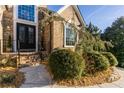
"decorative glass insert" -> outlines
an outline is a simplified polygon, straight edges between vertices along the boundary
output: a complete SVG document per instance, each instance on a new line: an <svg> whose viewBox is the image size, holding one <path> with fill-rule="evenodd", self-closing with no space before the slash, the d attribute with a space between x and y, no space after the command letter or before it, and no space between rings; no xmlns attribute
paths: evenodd
<svg viewBox="0 0 124 93"><path fill-rule="evenodd" d="M18 18L21 19L27 20L30 21L34 21L35 19L35 6L33 5L18 5Z"/></svg>
<svg viewBox="0 0 124 93"><path fill-rule="evenodd" d="M77 40L77 34L75 30L74 32L74 29L70 26L66 25L66 30L65 28L66 32L66 45L69 46L74 46Z"/></svg>

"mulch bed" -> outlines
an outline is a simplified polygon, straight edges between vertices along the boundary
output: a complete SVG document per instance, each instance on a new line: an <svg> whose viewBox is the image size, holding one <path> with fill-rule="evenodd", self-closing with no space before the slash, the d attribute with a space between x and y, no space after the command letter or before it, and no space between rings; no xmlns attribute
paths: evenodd
<svg viewBox="0 0 124 93"><path fill-rule="evenodd" d="M54 81L54 84L57 85L71 87L76 87L74 86L78 87L79 85L79 87L84 86L90 86L104 83L108 82L108 79L112 73L112 68L109 68L108 70L96 73L95 75L84 76L80 79L78 80L72 79L74 80L64 80Z"/></svg>
<svg viewBox="0 0 124 93"><path fill-rule="evenodd" d="M20 87L24 80L24 73L18 71L18 69L13 69L11 70L12 69L8 70L3 69L5 70L1 69L0 70L0 74L6 74L4 73L8 74L6 73L10 74L14 74L15 76L15 78L12 83L5 83L7 84L3 83L1 84L0 82L0 88L16 88Z"/></svg>
<svg viewBox="0 0 124 93"><path fill-rule="evenodd" d="M53 85L65 86L70 87L80 87L85 86L83 87L87 86L91 86L99 84L108 83L112 83L108 81L110 78L113 72L113 67L110 68L108 68L108 69L104 71L98 72L93 75L82 76L79 80L74 79L72 80L53 80ZM53 74L52 74L50 69L48 65L48 62L44 62L41 64L46 65L46 68L49 73L52 78L53 76ZM115 81L114 79L112 82ZM117 80L120 78L116 79Z"/></svg>

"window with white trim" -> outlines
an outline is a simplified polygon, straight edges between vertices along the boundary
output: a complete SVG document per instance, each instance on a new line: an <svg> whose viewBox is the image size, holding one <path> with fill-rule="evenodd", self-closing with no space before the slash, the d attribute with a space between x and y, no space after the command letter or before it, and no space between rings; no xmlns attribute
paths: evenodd
<svg viewBox="0 0 124 93"><path fill-rule="evenodd" d="M35 6L33 5L18 5L18 18L21 19L31 21L35 21Z"/></svg>
<svg viewBox="0 0 124 93"><path fill-rule="evenodd" d="M73 27L68 24L66 24L65 27L65 46L75 46L75 45L77 41L77 34Z"/></svg>

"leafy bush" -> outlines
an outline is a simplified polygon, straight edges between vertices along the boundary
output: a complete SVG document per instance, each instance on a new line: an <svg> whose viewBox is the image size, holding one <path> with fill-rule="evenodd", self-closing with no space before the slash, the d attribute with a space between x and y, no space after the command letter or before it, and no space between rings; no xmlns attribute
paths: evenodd
<svg viewBox="0 0 124 93"><path fill-rule="evenodd" d="M87 52L86 56L85 54L86 62L86 73L90 74L94 74L96 72L106 70L110 65L108 59L104 56L98 52L93 51L91 52Z"/></svg>
<svg viewBox="0 0 124 93"><path fill-rule="evenodd" d="M100 40L97 40L95 43L94 41L93 50L98 51L105 51L106 49L104 41Z"/></svg>
<svg viewBox="0 0 124 93"><path fill-rule="evenodd" d="M86 51L94 51L92 50L97 51L105 51L106 50L105 41L103 41L99 38L101 37L95 36L94 37L91 33L87 32L81 32L80 30L80 37L79 35L80 39L79 37L79 42L76 46L76 49L75 49L77 53L79 53L81 55L85 54L86 53L88 52Z"/></svg>
<svg viewBox="0 0 124 93"><path fill-rule="evenodd" d="M107 51L109 51L110 52L114 46L111 42L105 41L106 52Z"/></svg>
<svg viewBox="0 0 124 93"><path fill-rule="evenodd" d="M1 57L0 60L0 67L17 67L17 60L14 56L14 58L9 56L7 57Z"/></svg>
<svg viewBox="0 0 124 93"><path fill-rule="evenodd" d="M70 50L64 49L59 49L61 50L57 50L53 52L52 52L49 58L49 65L53 74L55 80L56 79L67 79L80 78L82 73L83 72L85 67L85 63L81 56L80 56L76 53Z"/></svg>
<svg viewBox="0 0 124 93"><path fill-rule="evenodd" d="M6 66L15 67L17 67L17 59L15 58L9 58L7 64L6 62Z"/></svg>
<svg viewBox="0 0 124 93"><path fill-rule="evenodd" d="M4 84L8 83L12 83L15 79L16 75L15 77L15 74L3 73L1 74L0 75L0 83L6 83Z"/></svg>
<svg viewBox="0 0 124 93"><path fill-rule="evenodd" d="M110 65L111 66L116 66L118 63L117 59L115 57L112 53L108 52L102 52L103 55L108 58Z"/></svg>

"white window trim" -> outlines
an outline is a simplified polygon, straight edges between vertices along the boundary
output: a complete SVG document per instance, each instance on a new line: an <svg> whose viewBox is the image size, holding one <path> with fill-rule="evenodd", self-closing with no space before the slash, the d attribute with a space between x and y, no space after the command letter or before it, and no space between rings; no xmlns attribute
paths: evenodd
<svg viewBox="0 0 124 93"><path fill-rule="evenodd" d="M66 28L68 24L66 23L64 23L64 47L70 48L69 47L71 48L72 46L72 48L75 47L76 43L75 45L67 45L66 42ZM78 40L78 33L76 31L77 37L76 44Z"/></svg>
<svg viewBox="0 0 124 93"><path fill-rule="evenodd" d="M36 27L36 35L35 33L36 37L36 43L35 47L36 45L35 51L38 52L38 10L36 5L35 7L35 11L36 9L35 14L35 21L33 21L35 22L21 19L18 18L18 5L14 5L13 8L13 20L14 18L13 23L13 38L14 36L13 40L14 48L14 52L17 52L17 48L16 44L17 46L16 37L16 33L17 35L16 31L16 27L17 23L23 23L28 25L32 25Z"/></svg>
<svg viewBox="0 0 124 93"><path fill-rule="evenodd" d="M15 16L17 21L19 21L26 22L30 24L30 23L35 24L36 24L37 20L37 11L36 12L35 10L37 10L36 6L35 4L34 6L35 8L34 9L34 17L35 15L34 21L27 20L19 18L18 17L18 5L16 5L16 16Z"/></svg>

